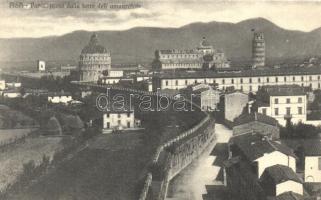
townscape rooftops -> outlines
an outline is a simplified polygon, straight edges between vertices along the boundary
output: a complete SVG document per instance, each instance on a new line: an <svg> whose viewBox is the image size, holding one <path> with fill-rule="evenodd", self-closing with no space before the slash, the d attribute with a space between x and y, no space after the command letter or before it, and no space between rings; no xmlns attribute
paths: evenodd
<svg viewBox="0 0 321 200"><path fill-rule="evenodd" d="M279 184L290 180L293 181L300 183L302 183L302 181L294 171L290 168L286 166L277 164L270 167L267 167L263 173L260 179L261 181L264 179L269 177L270 178L274 181L275 184Z"/></svg>
<svg viewBox="0 0 321 200"><path fill-rule="evenodd" d="M266 91L270 96L299 96L306 95L304 88L298 85L272 85L270 86L263 86L262 89Z"/></svg>
<svg viewBox="0 0 321 200"><path fill-rule="evenodd" d="M258 113L255 112L255 113L248 114L248 113L241 115L238 117L234 119L234 125L236 126L252 122L256 121L260 122L274 126L276 126L278 124L277 120L269 116Z"/></svg>
<svg viewBox="0 0 321 200"><path fill-rule="evenodd" d="M81 54L102 54L107 53L107 49L104 47L98 44L98 38L97 34L94 33L91 37L90 40L89 44L83 48Z"/></svg>
<svg viewBox="0 0 321 200"><path fill-rule="evenodd" d="M271 141L267 138L257 133L249 132L251 133L247 133L239 135L234 136L230 139L230 143L236 145L242 152L245 155L248 160L253 161L261 157L266 153L271 153L275 151L278 151L282 153L293 157L296 158L296 157L292 150L288 147L284 145L278 143L274 141Z"/></svg>
<svg viewBox="0 0 321 200"><path fill-rule="evenodd" d="M272 199L274 200L303 200L304 198L303 196L294 192L290 191L291 192L286 192L279 195L275 198Z"/></svg>
<svg viewBox="0 0 321 200"><path fill-rule="evenodd" d="M321 74L321 68L319 67L311 67L307 68L301 67L294 67L290 69L288 68L282 68L276 69L272 68L260 69L252 69L242 70L236 69L235 71L231 71L231 70L217 72L208 70L209 71L189 71L189 72L181 70L182 71L173 72L175 71L170 71L160 74L160 78L166 79L189 78L222 78L245 77L249 77L272 76L279 76L300 75Z"/></svg>
<svg viewBox="0 0 321 200"><path fill-rule="evenodd" d="M321 154L321 143L320 139L311 139L309 140L305 140L304 145L304 152L306 156L320 156Z"/></svg>

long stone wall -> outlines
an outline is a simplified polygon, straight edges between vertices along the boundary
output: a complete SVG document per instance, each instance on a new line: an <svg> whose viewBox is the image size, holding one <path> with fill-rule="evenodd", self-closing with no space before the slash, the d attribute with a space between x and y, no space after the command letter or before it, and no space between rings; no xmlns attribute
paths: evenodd
<svg viewBox="0 0 321 200"><path fill-rule="evenodd" d="M215 139L215 123L214 119L207 115L200 123L187 131L184 132L175 138L165 143L159 147L155 153L153 160L153 166L151 172L149 172L145 181L144 187L141 193L139 200L145 200L149 199L158 200L164 200L167 194L167 190L170 180L174 178L178 174L186 167L196 158L199 156L212 140Z"/></svg>

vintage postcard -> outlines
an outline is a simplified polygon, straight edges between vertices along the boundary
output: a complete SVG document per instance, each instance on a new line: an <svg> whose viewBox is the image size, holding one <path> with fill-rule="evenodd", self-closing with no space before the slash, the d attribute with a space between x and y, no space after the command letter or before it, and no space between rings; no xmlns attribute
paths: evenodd
<svg viewBox="0 0 321 200"><path fill-rule="evenodd" d="M321 200L321 1L263 0L0 0L0 200Z"/></svg>

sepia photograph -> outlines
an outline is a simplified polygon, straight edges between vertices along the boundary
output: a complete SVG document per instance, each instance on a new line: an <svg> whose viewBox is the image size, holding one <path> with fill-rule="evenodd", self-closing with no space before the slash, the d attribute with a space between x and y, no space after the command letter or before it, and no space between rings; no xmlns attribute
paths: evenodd
<svg viewBox="0 0 321 200"><path fill-rule="evenodd" d="M0 200L321 200L321 0L0 0Z"/></svg>

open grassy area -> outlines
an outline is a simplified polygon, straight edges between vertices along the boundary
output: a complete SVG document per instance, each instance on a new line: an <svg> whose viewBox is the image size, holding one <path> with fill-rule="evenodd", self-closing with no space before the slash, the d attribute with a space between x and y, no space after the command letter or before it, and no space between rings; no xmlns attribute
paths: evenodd
<svg viewBox="0 0 321 200"><path fill-rule="evenodd" d="M26 136L34 130L36 129L28 128L26 129L0 129L0 146L4 144L7 144L12 142L13 141Z"/></svg>
<svg viewBox="0 0 321 200"><path fill-rule="evenodd" d="M37 183L33 185L26 191L25 190L11 199L36 200L51 200L62 199L79 200L122 199L126 200L137 199L138 195L137 184L139 180L144 172L144 168L150 157L150 152L146 152L145 145L142 145L141 139L142 133L127 133L129 134L109 135L101 135L89 142L89 146L74 157L64 163L54 171Z"/></svg>
<svg viewBox="0 0 321 200"><path fill-rule="evenodd" d="M42 161L43 155L47 155L51 159L54 154L61 146L60 144L61 138L49 138L41 137L39 138L27 138L24 143L18 144L9 150L7 151L0 152L0 191L2 191L10 184L14 183L19 175L23 172L23 164L27 163L32 160L34 160L36 164Z"/></svg>

